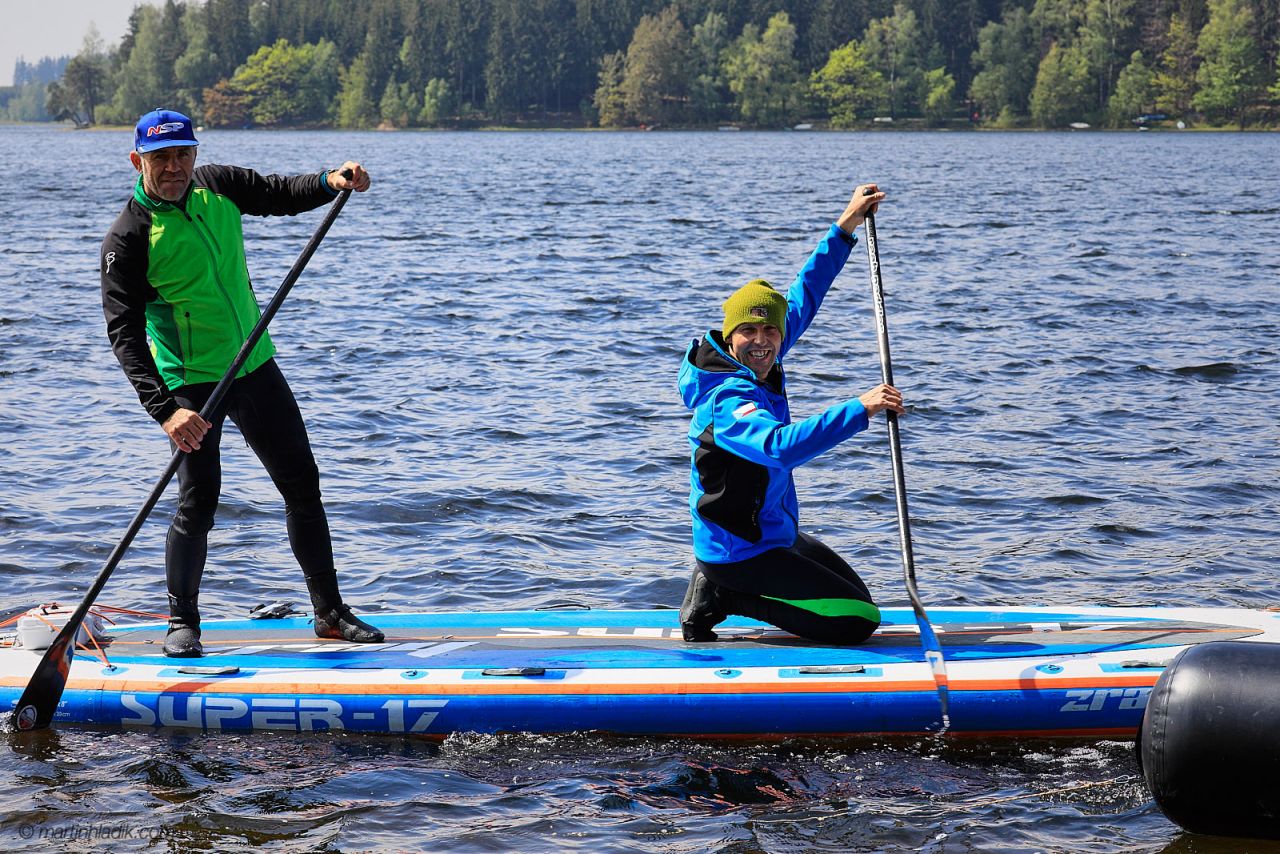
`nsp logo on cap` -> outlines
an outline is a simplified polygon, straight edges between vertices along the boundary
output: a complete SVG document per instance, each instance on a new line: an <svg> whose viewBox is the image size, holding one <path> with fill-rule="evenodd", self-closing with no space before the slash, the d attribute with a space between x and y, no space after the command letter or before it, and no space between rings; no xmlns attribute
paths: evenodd
<svg viewBox="0 0 1280 854"><path fill-rule="evenodd" d="M186 126L186 123L180 122L171 122L148 128L146 134L148 138L155 135L179 130Z"/></svg>
<svg viewBox="0 0 1280 854"><path fill-rule="evenodd" d="M199 144L194 136L190 118L176 111L161 109L148 113L140 118L135 129L135 150L141 153L174 146L194 146Z"/></svg>

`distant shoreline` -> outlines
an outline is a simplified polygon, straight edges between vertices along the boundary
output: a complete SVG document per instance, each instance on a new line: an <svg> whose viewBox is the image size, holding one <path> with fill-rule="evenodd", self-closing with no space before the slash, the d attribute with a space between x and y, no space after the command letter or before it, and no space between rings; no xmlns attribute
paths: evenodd
<svg viewBox="0 0 1280 854"><path fill-rule="evenodd" d="M992 132L1023 133L1134 133L1142 132L1165 133L1268 133L1280 131L1280 127L1247 127L1242 129L1232 126L1189 126L1184 128L1156 125L1141 127L1036 128L1030 127L1003 128L968 124L938 127L912 124L871 123L853 128L835 128L817 125L800 130L793 128L763 128L730 126L644 127L603 128L574 125L559 126L489 125L437 127L379 128L350 129L331 126L296 126L200 129L200 132L246 131L267 133L301 131L401 133L508 132L660 133L721 132L788 133L804 134L925 132L930 133L988 133ZM65 122L24 122L0 121L0 126L18 126L38 128L54 127L66 131L112 132L132 132L134 127L126 125L94 125L78 129Z"/></svg>

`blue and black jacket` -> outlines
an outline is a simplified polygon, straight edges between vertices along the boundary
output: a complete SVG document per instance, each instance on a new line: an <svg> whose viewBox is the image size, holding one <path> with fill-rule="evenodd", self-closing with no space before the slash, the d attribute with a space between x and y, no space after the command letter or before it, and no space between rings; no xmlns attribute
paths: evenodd
<svg viewBox="0 0 1280 854"><path fill-rule="evenodd" d="M792 470L868 427L867 409L856 399L839 403L804 421L792 424L786 394L783 358L809 325L857 240L833 223L788 290L785 329L777 363L763 382L752 371L731 357L720 332L713 329L691 343L679 374L679 386L685 405L693 411L688 437L692 454L690 502L695 558L707 563L730 563L751 558L771 549L792 547L798 534L798 504Z"/></svg>

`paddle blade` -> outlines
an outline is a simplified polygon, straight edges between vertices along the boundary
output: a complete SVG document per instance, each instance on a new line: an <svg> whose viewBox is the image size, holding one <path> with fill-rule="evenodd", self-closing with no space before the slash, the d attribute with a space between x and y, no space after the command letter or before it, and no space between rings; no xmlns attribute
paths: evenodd
<svg viewBox="0 0 1280 854"><path fill-rule="evenodd" d="M925 659L929 663L939 700L941 711L941 727L937 734L942 735L950 729L949 703L949 688L945 660L940 643L927 618L917 614L917 622L919 626Z"/></svg>
<svg viewBox="0 0 1280 854"><path fill-rule="evenodd" d="M12 724L17 731L28 731L47 728L51 722L65 688L74 652L74 641L82 620L69 620L53 641L38 664L12 715Z"/></svg>

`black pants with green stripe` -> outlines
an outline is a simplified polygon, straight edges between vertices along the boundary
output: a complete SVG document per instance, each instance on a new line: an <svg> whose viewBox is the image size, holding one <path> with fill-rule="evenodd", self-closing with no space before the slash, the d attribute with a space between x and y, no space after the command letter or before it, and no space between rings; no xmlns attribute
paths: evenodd
<svg viewBox="0 0 1280 854"><path fill-rule="evenodd" d="M716 593L717 603L728 613L741 615L769 623L800 637L823 643L842 645L856 644L866 640L880 624L880 614L865 584L851 567L832 550L811 536L800 534L792 547L770 550L747 560L731 563L698 563L699 570L720 589Z"/></svg>

